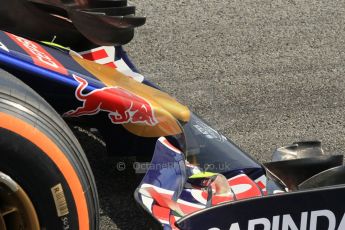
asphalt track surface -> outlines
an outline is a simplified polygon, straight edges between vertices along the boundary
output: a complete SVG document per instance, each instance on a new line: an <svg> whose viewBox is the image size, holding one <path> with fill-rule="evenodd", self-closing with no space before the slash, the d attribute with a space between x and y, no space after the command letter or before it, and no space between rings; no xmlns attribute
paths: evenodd
<svg viewBox="0 0 345 230"><path fill-rule="evenodd" d="M137 6L137 15L147 15L147 23L136 31L135 38L126 48L141 72L150 79L209 122L213 126L261 162L269 160L274 148L300 140L322 140L326 152L345 152L345 146L345 24L345 5L344 1L270 0L249 1L245 0L192 0L188 1L137 0L130 2ZM133 201L132 194L138 182L128 169L120 172L116 167L117 160L107 160L101 148L95 147L87 150L96 160L91 162L95 172L101 200L101 229L148 229L148 225Z"/></svg>

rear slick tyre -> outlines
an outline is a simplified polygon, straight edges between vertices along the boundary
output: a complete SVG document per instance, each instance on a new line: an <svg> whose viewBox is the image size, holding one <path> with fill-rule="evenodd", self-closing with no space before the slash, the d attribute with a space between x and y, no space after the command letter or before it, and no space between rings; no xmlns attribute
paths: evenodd
<svg viewBox="0 0 345 230"><path fill-rule="evenodd" d="M29 87L15 77L0 69L0 175L6 175L4 180L0 180L0 208L9 202L9 198L1 194L1 188L7 186L11 180L27 196L35 209L32 214L36 214L39 224L39 229L88 230L94 230L98 229L99 220L97 191L93 175L85 155L79 143L67 125L49 104ZM1 218L7 229L28 229L28 225L23 219L20 228L13 225L8 213L6 218ZM13 209L22 214L29 210L17 207ZM11 202L14 206L17 202Z"/></svg>

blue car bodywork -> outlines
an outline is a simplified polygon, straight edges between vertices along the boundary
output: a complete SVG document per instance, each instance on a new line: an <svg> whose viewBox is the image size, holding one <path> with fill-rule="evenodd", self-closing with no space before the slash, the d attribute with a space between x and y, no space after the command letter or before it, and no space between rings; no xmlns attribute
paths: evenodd
<svg viewBox="0 0 345 230"><path fill-rule="evenodd" d="M41 96L70 124L77 124L84 127L97 129L105 140L108 153L112 155L145 156L152 158L151 162L144 167L145 175L135 192L134 196L139 205L155 220L156 225L165 229L228 229L232 230L249 229L297 229L297 225L301 229L322 229L328 227L342 229L345 225L343 220L344 208L336 204L342 199L336 197L344 192L342 157L319 154L321 147L320 142L301 142L276 150L273 162L262 165L221 134L212 128L204 121L140 74L132 63L121 45L94 47L90 50L77 52L51 42L41 42L31 36L26 37L15 31L0 31L0 67L18 78L32 88ZM100 42L92 34L92 30L107 32L110 38L112 32L106 28L88 27L77 20L83 16L84 20L105 21L117 26L116 33L125 33L118 43L130 40L133 27L143 24L144 18L123 17L98 15L85 11L67 9L70 19L77 21L75 27L95 43L110 43L104 36ZM316 199L329 199L328 203L319 203ZM328 221L316 221L320 217L325 217ZM45 3L50 1L41 0L37 2ZM103 5L112 1L103 1Z"/></svg>

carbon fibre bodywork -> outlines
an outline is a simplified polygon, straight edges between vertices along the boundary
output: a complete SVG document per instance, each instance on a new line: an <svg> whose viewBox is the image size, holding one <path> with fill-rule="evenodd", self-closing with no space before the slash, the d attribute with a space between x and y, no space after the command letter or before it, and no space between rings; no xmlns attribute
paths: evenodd
<svg viewBox="0 0 345 230"><path fill-rule="evenodd" d="M37 40L51 41L55 36L55 41L65 46L71 47L75 50L84 50L87 48L92 48L98 45L122 45L129 42L134 37L134 28L143 25L147 18L135 16L135 7L131 6L127 6L127 0L84 0L80 1L70 0L2 0L0 6L0 29Z"/></svg>

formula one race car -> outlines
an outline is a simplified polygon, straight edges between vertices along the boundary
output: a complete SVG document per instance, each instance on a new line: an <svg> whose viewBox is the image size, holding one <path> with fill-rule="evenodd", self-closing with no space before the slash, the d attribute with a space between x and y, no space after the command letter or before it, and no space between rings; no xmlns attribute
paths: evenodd
<svg viewBox="0 0 345 230"><path fill-rule="evenodd" d="M311 229L344 230L345 174L342 155L329 155L324 153L319 141L299 142L277 149L273 155L273 161L262 165L255 160L189 110L142 76L131 62L122 46L133 38L134 28L145 24L145 18L135 16L135 7L127 5L127 0L0 0L0 216L0 229L81 229L98 229L99 220L97 191L93 175L83 150L67 124L76 124L82 127L97 129L105 141L109 155L130 155L151 157L151 162L146 168L146 173L134 194L134 198L147 215L153 228L164 229L228 230Z"/></svg>

